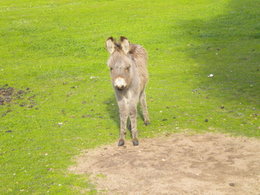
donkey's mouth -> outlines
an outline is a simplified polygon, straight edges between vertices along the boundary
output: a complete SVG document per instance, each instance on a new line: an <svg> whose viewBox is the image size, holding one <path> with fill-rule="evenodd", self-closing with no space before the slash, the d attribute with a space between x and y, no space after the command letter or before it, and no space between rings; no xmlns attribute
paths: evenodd
<svg viewBox="0 0 260 195"><path fill-rule="evenodd" d="M121 88L117 87L115 88L119 91L122 91L126 88L124 87L119 87Z"/></svg>

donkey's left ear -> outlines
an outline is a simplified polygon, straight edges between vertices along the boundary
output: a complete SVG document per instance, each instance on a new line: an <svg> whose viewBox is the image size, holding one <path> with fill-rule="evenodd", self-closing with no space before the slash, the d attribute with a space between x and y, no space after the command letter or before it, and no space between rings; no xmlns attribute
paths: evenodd
<svg viewBox="0 0 260 195"><path fill-rule="evenodd" d="M120 38L120 42L122 49L125 54L129 54L128 53L130 49L130 44L127 38L122 36Z"/></svg>

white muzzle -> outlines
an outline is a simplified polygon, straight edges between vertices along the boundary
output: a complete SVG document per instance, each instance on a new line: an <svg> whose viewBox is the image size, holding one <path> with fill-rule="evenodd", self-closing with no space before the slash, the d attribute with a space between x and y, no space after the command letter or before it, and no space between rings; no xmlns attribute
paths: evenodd
<svg viewBox="0 0 260 195"><path fill-rule="evenodd" d="M119 89L124 89L126 86L125 78L124 80L122 77L117 77L119 78L116 78L114 82L114 86Z"/></svg>

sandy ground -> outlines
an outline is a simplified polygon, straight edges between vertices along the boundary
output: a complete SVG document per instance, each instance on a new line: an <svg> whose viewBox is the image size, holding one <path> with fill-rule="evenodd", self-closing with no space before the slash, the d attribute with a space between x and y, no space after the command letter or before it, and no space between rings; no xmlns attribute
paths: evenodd
<svg viewBox="0 0 260 195"><path fill-rule="evenodd" d="M95 149L84 151L82 155L76 158L76 166L70 167L70 171L77 174L89 174L91 180L96 186L98 191L102 194L237 194L243 195L248 194L260 194L260 140L242 137L232 137L220 134L202 134L196 135L178 134L168 135L168 136L150 139L140 139L140 146L134 147L129 140L124 147L118 147L116 144L105 146Z"/></svg>

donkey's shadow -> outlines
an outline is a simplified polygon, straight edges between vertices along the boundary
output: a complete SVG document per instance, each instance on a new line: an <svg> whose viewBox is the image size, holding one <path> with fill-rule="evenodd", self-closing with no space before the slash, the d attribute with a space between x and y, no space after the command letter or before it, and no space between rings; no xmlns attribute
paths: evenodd
<svg viewBox="0 0 260 195"><path fill-rule="evenodd" d="M107 100L103 102L106 106L106 109L109 115L110 119L111 119L117 124L118 128L120 127L120 123L119 112L118 107L115 96L113 95L111 95Z"/></svg>
<svg viewBox="0 0 260 195"><path fill-rule="evenodd" d="M110 119L111 119L116 123L118 128L120 128L120 122L119 111L116 99L117 98L113 95L111 95L107 100L103 102L106 106L106 109L109 115ZM141 108L140 109L140 104L138 104L138 115L139 115L137 120L144 120ZM131 128L130 121L128 118L127 126L130 131Z"/></svg>

